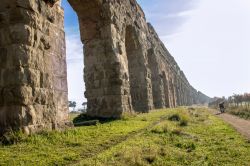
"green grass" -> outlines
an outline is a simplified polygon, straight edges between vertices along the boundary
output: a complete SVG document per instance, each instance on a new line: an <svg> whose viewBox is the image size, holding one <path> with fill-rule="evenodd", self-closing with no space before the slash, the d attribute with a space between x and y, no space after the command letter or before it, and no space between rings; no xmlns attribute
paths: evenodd
<svg viewBox="0 0 250 166"><path fill-rule="evenodd" d="M22 138L19 144L8 146L0 146L0 165L65 165L69 164L82 165L93 165L106 166L115 165L119 166L136 165L195 165L244 165L248 166L250 162L250 143L237 133L231 127L212 115L204 108L197 108L193 110L182 108L172 109L155 111L148 114L141 114L134 117L129 117L103 124L99 124L96 126L91 126L72 129L62 132L47 132ZM175 114L185 118L186 125L180 125L180 121L173 121L168 119Z"/></svg>

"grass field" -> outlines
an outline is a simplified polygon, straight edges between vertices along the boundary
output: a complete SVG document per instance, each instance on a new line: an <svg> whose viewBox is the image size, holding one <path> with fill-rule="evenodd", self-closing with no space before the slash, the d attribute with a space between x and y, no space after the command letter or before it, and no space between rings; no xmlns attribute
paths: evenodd
<svg viewBox="0 0 250 166"><path fill-rule="evenodd" d="M95 126L81 127L72 129L62 132L46 132L28 137L22 136L18 144L7 146L0 146L0 165L37 165L91 165L106 166L115 165L119 166L138 165L157 165L161 166L188 165L230 165L234 166L237 165L250 166L250 142L245 139L229 126L215 116L211 115L206 108L178 108L176 109L159 110L146 114L142 114L131 117L125 117L121 120L113 121L103 124L99 124Z"/></svg>

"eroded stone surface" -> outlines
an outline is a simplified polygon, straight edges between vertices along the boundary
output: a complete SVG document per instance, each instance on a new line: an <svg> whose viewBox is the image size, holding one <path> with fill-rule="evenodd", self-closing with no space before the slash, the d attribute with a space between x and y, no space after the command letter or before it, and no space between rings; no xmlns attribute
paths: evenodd
<svg viewBox="0 0 250 166"><path fill-rule="evenodd" d="M64 33L64 12L58 4L52 5L52 1L47 1L46 3L42 0L2 0L0 8L0 97L0 133L9 128L17 130L21 129L27 133L35 132L46 129L56 129L64 126L68 122L67 87L66 59Z"/></svg>

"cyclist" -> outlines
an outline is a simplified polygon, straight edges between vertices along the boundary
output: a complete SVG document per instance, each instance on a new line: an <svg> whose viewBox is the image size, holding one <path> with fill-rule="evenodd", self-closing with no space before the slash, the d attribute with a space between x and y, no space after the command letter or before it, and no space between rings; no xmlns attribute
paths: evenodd
<svg viewBox="0 0 250 166"><path fill-rule="evenodd" d="M225 112L225 105L224 107L225 102L224 101L219 104L220 112L223 113Z"/></svg>

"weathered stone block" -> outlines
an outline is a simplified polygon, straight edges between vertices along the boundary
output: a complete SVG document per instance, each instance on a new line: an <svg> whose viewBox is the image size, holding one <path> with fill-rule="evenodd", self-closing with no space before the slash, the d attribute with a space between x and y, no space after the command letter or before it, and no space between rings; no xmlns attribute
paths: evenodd
<svg viewBox="0 0 250 166"><path fill-rule="evenodd" d="M10 37L12 45L13 44L26 44L30 45L32 42L31 28L29 26L21 24L16 24L9 27L9 29Z"/></svg>
<svg viewBox="0 0 250 166"><path fill-rule="evenodd" d="M6 28L1 28L0 31L0 47L3 47L8 45L11 44L11 40L9 32L8 28L9 30L9 27L4 27Z"/></svg>
<svg viewBox="0 0 250 166"><path fill-rule="evenodd" d="M0 112L1 116L0 120L1 128L0 134L9 127L15 129L20 129L28 133L36 132L45 129L55 129L59 127L63 127L68 121L67 90L67 82L65 46L65 38L63 30L63 11L57 4L51 7L42 0L4 0L0 7L0 60Z"/></svg>

